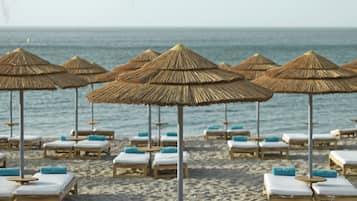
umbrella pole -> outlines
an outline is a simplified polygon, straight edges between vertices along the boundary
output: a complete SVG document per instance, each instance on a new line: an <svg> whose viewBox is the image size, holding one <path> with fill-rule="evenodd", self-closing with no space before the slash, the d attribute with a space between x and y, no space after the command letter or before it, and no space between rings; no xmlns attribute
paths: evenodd
<svg viewBox="0 0 357 201"><path fill-rule="evenodd" d="M148 108L148 147L151 148L152 144L152 139L151 124L151 105L148 105L147 110Z"/></svg>
<svg viewBox="0 0 357 201"><path fill-rule="evenodd" d="M94 129L94 105L95 104L91 103L91 125L93 131ZM94 89L93 83L91 83L91 91L95 90Z"/></svg>
<svg viewBox="0 0 357 201"><path fill-rule="evenodd" d="M256 128L257 136L259 140L260 134L260 102L256 102L256 119L257 117L256 122L257 120L256 125L257 127Z"/></svg>
<svg viewBox="0 0 357 201"><path fill-rule="evenodd" d="M313 131L313 125L312 121L313 115L313 99L312 94L307 95L309 96L308 114L308 149L309 149L308 152L308 175L311 179L312 175L312 166L313 148L313 143L312 139Z"/></svg>
<svg viewBox="0 0 357 201"><path fill-rule="evenodd" d="M224 128L226 131L228 128L228 119L227 108L227 104L224 104L225 111L225 115Z"/></svg>
<svg viewBox="0 0 357 201"><path fill-rule="evenodd" d="M178 111L177 127L178 131L178 145L177 143L178 150L178 154L177 173L177 177L178 181L177 185L178 201L183 201L183 109L182 105L177 107Z"/></svg>
<svg viewBox="0 0 357 201"><path fill-rule="evenodd" d="M75 137L78 137L78 88L76 88L75 91Z"/></svg>
<svg viewBox="0 0 357 201"><path fill-rule="evenodd" d="M13 137L13 110L11 109L13 109L12 105L13 107L13 99L12 101L13 95L11 90L9 93L9 115L10 131L10 137Z"/></svg>
<svg viewBox="0 0 357 201"><path fill-rule="evenodd" d="M157 145L160 146L161 132L161 109L159 105L158 108L158 136Z"/></svg>
<svg viewBox="0 0 357 201"><path fill-rule="evenodd" d="M20 158L19 162L20 170L20 177L23 178L24 178L24 103L23 92L24 94L23 90L20 90L19 93L19 97L20 121L20 139L19 150Z"/></svg>

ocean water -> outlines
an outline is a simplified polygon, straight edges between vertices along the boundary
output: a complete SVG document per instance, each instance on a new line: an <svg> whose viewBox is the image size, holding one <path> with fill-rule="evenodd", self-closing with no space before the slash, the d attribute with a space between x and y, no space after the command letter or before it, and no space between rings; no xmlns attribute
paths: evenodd
<svg viewBox="0 0 357 201"><path fill-rule="evenodd" d="M0 28L0 55L19 47L25 48L53 63L60 64L75 55L94 61L104 66L109 70L118 64L126 63L129 59L148 48L152 48L163 53L176 43L182 43L212 61L236 64L254 53L259 52L278 63L283 64L311 49L327 57L336 63L340 64L348 62L357 57L357 29L207 29L172 28L168 29L152 28L83 28L79 29L67 28ZM68 133L74 126L74 89L53 91L25 91L25 135L59 136ZM285 132L307 132L307 95L275 94L273 98L261 105L261 133L268 135L279 135ZM357 94L333 94L314 96L314 122L319 122L314 127L314 133L325 133L337 128L347 128L356 126L350 119L357 119ZM146 106L141 105L97 104L95 108L95 120L99 122L96 129L114 129L117 136L127 136L134 135L138 132L147 130ZM184 132L186 136L202 135L202 130L209 125L222 123L224 116L224 105L213 105L201 107L184 107ZM229 110L229 120L241 125L255 133L256 123L255 103L235 103L228 105ZM84 95L90 91L90 87L80 88L79 129L91 129L87 123L90 119L90 105ZM176 107L162 107L162 120L170 123L162 131L171 131L176 129ZM8 98L8 91L0 92L0 123L7 122L9 113ZM14 119L18 123L18 93L14 91ZM0 135L9 135L9 128L1 123L0 130ZM157 107L153 106L153 120L157 120ZM13 132L18 135L18 126ZM31 42L27 44L27 38L31 38Z"/></svg>

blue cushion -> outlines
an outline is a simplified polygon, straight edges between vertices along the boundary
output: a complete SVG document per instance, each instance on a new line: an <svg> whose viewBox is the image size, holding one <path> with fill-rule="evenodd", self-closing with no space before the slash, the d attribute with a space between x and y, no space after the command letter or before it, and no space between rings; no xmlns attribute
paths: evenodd
<svg viewBox="0 0 357 201"><path fill-rule="evenodd" d="M138 135L140 137L147 137L148 136L148 132L139 132Z"/></svg>
<svg viewBox="0 0 357 201"><path fill-rule="evenodd" d="M217 130L221 129L221 126L217 125L210 125L212 126L208 126L207 129L208 130Z"/></svg>
<svg viewBox="0 0 357 201"><path fill-rule="evenodd" d="M248 137L246 136L233 136L232 139L234 141L244 142L248 141Z"/></svg>
<svg viewBox="0 0 357 201"><path fill-rule="evenodd" d="M312 175L315 176L317 176L327 178L336 178L337 176L337 171L335 170L319 169L313 169L312 171Z"/></svg>
<svg viewBox="0 0 357 201"><path fill-rule="evenodd" d="M280 138L278 137L267 137L267 139L266 137L264 141L267 142L279 142L280 140Z"/></svg>
<svg viewBox="0 0 357 201"><path fill-rule="evenodd" d="M88 140L93 141L105 141L106 139L106 137L105 136L97 135L88 135Z"/></svg>
<svg viewBox="0 0 357 201"><path fill-rule="evenodd" d="M177 147L163 147L165 148L161 148L160 153L177 153Z"/></svg>
<svg viewBox="0 0 357 201"><path fill-rule="evenodd" d="M40 170L41 174L66 174L67 172L67 168L64 166L47 166L45 167L41 167Z"/></svg>
<svg viewBox="0 0 357 201"><path fill-rule="evenodd" d="M177 132L168 132L167 131L166 136L172 136L170 137L177 136Z"/></svg>
<svg viewBox="0 0 357 201"><path fill-rule="evenodd" d="M67 140L67 136L61 136L60 139L62 141L66 141Z"/></svg>
<svg viewBox="0 0 357 201"><path fill-rule="evenodd" d="M243 129L243 126L241 125L233 125L232 127L231 125L231 130L236 130Z"/></svg>
<svg viewBox="0 0 357 201"><path fill-rule="evenodd" d="M124 147L124 151L125 153L134 154L144 154L145 152L140 150L136 147Z"/></svg>
<svg viewBox="0 0 357 201"><path fill-rule="evenodd" d="M296 171L295 167L291 166L293 167L273 167L272 170L272 174L276 176L295 176L296 172Z"/></svg>
<svg viewBox="0 0 357 201"><path fill-rule="evenodd" d="M0 168L0 176L19 176L20 171L19 168Z"/></svg>

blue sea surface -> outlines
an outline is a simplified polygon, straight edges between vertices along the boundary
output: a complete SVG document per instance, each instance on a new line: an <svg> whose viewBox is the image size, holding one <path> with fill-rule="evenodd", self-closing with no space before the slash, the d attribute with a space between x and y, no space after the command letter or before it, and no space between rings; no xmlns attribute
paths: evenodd
<svg viewBox="0 0 357 201"><path fill-rule="evenodd" d="M357 29L334 29L330 28L298 29L265 29L261 28L221 29L206 28L202 29L176 28L84 28L78 29L70 28L0 28L0 55L17 48L22 47L44 58L52 63L61 64L72 56L77 55L100 64L109 70L119 64L125 63L130 59L150 47L162 53L177 43L182 43L212 61L233 64L237 64L247 57L259 52L281 65L311 49L328 58L338 64L349 62L357 57ZM59 136L66 134L74 127L74 89L53 91L25 91L25 135ZM261 133L268 135L280 135L285 132L307 132L307 95L289 94L275 94L271 100L261 104ZM314 122L319 122L314 127L314 133L325 133L337 128L348 128L357 126L350 119L357 119L357 94L332 94L314 96ZM114 129L118 136L130 136L147 129L147 108L143 105L99 104L95 106L95 120L99 122L96 129ZM184 107L184 132L186 136L193 136L202 135L202 131L209 125L222 123L224 116L224 105L212 105L201 107ZM229 120L241 125L255 133L256 123L256 112L255 103L233 103L228 105ZM90 105L84 95L90 91L89 87L80 88L79 129L90 129ZM170 124L164 128L164 132L176 130L176 107L162 107L162 121L166 121ZM8 92L4 91L0 93L0 123L7 122L9 114L8 97ZM18 93L14 91L14 118L18 123ZM1 123L0 130L0 135L9 135L9 128ZM153 106L153 121L157 120L157 107ZM15 136L19 133L18 127L15 127ZM27 43L29 37L30 43Z"/></svg>

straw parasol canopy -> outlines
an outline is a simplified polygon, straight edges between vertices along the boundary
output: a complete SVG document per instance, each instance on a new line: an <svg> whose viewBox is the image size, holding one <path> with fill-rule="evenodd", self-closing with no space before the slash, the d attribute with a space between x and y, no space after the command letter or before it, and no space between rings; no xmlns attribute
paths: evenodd
<svg viewBox="0 0 357 201"><path fill-rule="evenodd" d="M231 70L231 65L224 62L222 62L218 64L218 67L226 70Z"/></svg>
<svg viewBox="0 0 357 201"><path fill-rule="evenodd" d="M0 90L11 90L9 91L17 90L19 91L20 125L20 138L19 155L20 177L24 179L24 90L54 90L60 88L76 88L84 86L88 84L86 81L74 75L70 74L62 67L51 64L47 61L23 49L18 48L12 52L5 55L0 58Z"/></svg>
<svg viewBox="0 0 357 201"><path fill-rule="evenodd" d="M289 62L280 68L267 71L263 76L256 78L253 82L271 90L277 93L289 93L308 94L308 115L308 142L309 146L308 165L308 176L312 178L312 155L313 145L312 141L313 129L312 117L313 111L313 95L316 94L343 93L357 92L356 82L357 84L357 74L341 68L326 58L312 51L309 51L301 56Z"/></svg>
<svg viewBox="0 0 357 201"><path fill-rule="evenodd" d="M243 61L239 64L231 68L231 71L240 73L240 74L244 75L245 79L252 80L264 74L265 72L266 71L279 66L276 63L269 59L258 53L257 53Z"/></svg>
<svg viewBox="0 0 357 201"><path fill-rule="evenodd" d="M350 63L341 65L342 68L345 69L353 71L357 73L357 59L355 60L354 60Z"/></svg>
<svg viewBox="0 0 357 201"><path fill-rule="evenodd" d="M138 55L133 58L134 59L129 60L127 64L122 64L112 69L112 72L109 72L96 76L96 80L99 81L103 82L114 81L118 75L128 72L136 70L143 66L145 63L149 62L160 55L161 54L151 49L147 49Z"/></svg>

